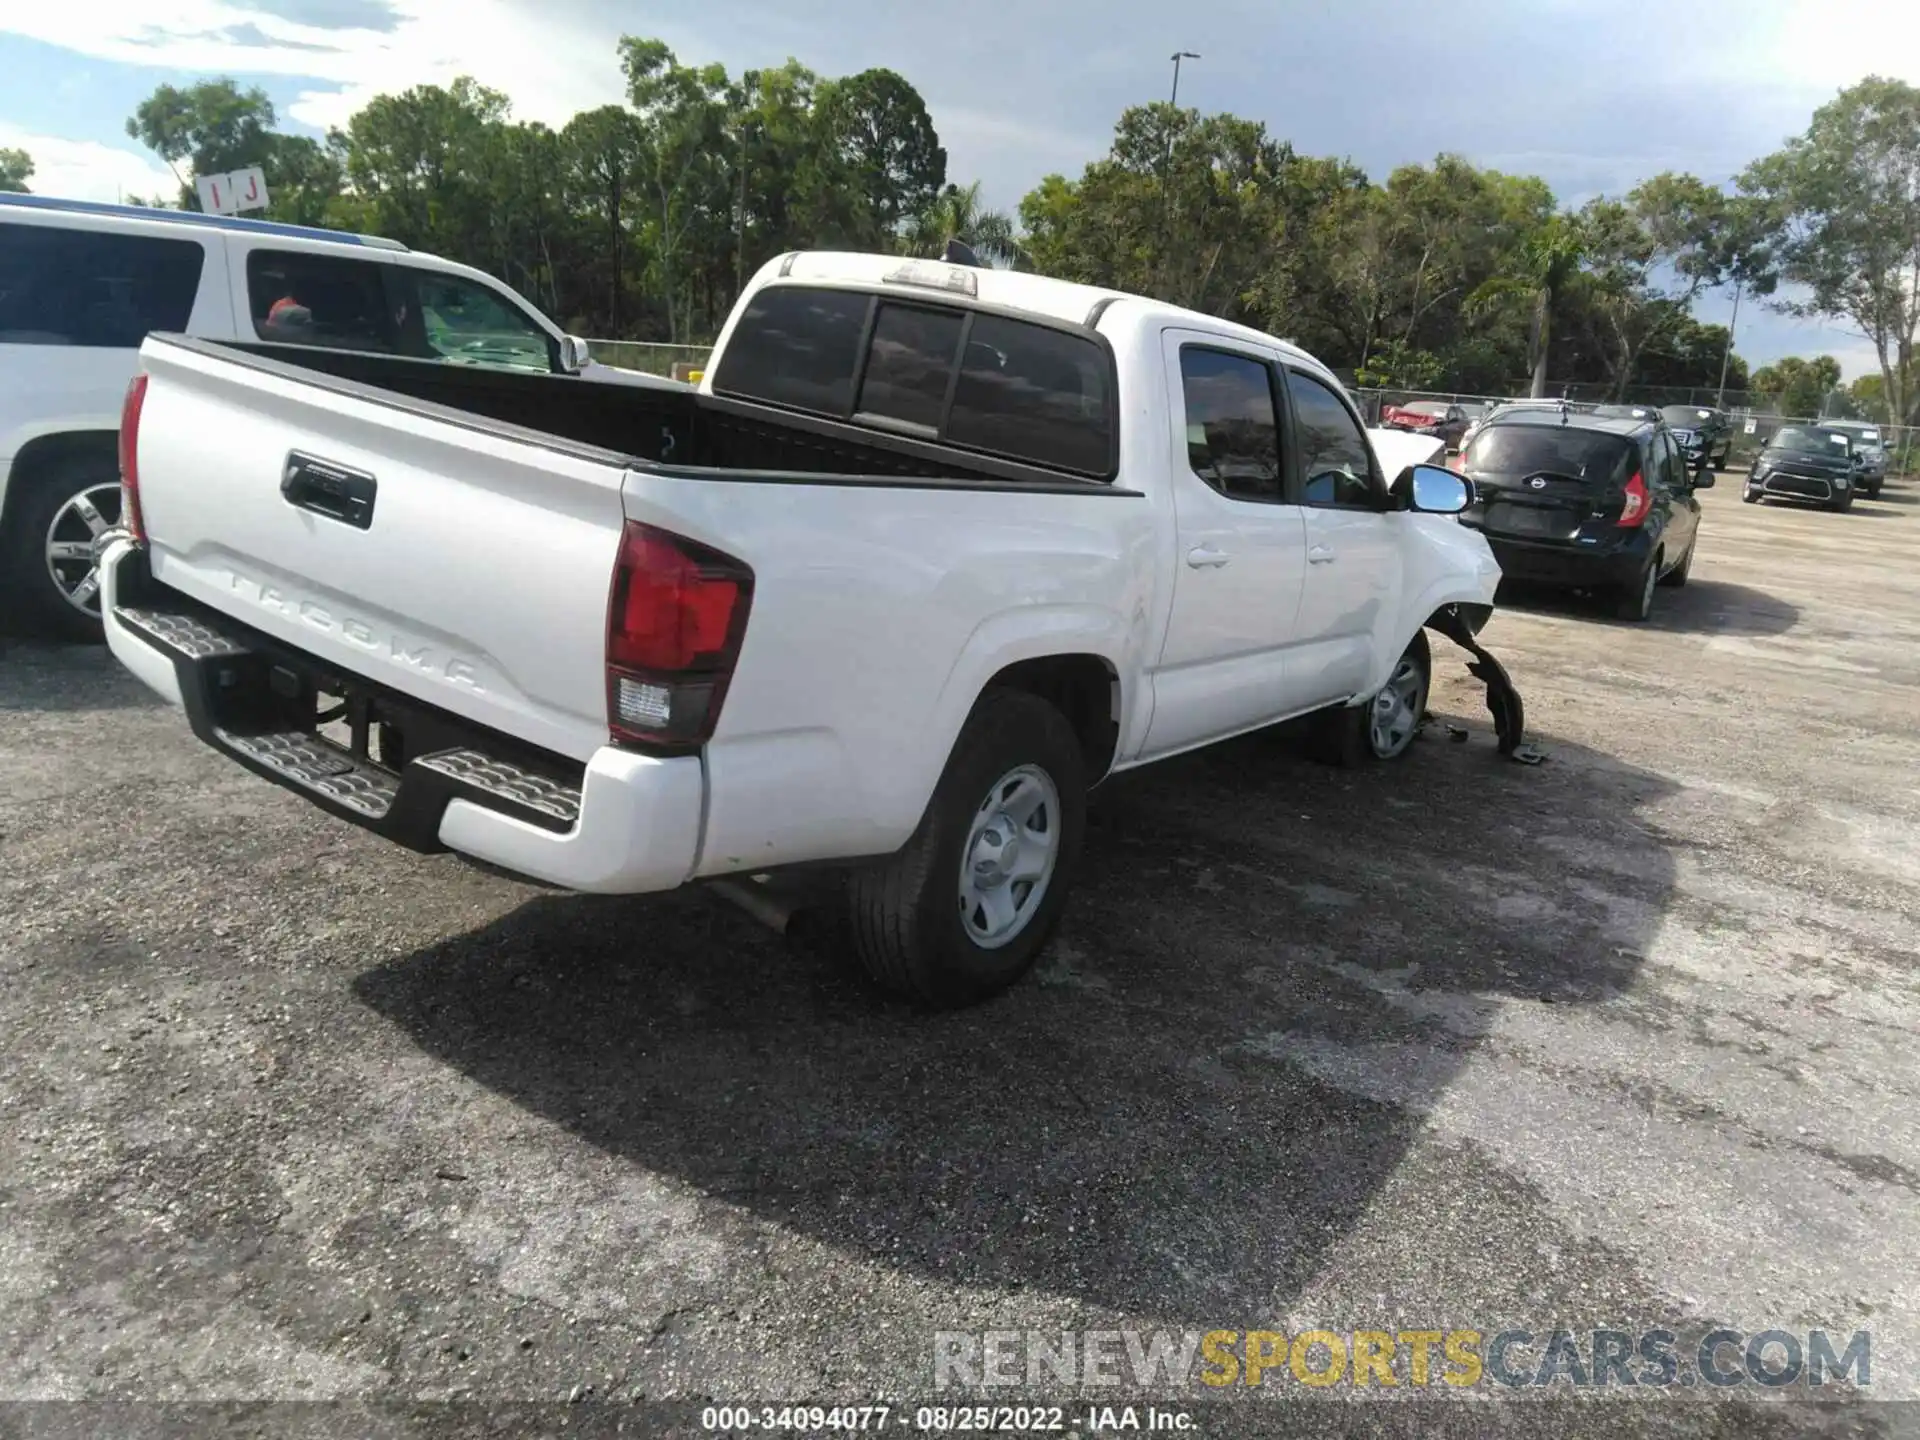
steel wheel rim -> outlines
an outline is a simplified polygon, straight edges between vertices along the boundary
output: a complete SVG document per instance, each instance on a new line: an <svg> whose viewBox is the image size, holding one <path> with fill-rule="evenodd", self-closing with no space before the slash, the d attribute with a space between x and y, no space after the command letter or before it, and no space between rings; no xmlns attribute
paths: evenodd
<svg viewBox="0 0 1920 1440"><path fill-rule="evenodd" d="M1028 763L1008 771L990 787L973 815L959 870L959 915L962 926L973 943L983 949L1000 949L1021 935L1041 908L1059 857L1062 817L1058 788L1043 768Z"/></svg>
<svg viewBox="0 0 1920 1440"><path fill-rule="evenodd" d="M1403 655L1386 683L1373 701L1369 730L1371 747L1377 757L1393 758L1405 750L1411 743L1418 728L1422 682L1421 669L1411 655Z"/></svg>
<svg viewBox="0 0 1920 1440"><path fill-rule="evenodd" d="M117 481L92 484L68 499L55 513L45 536L44 554L47 573L66 603L84 615L95 618L100 614L99 577L94 551L95 542L120 519L121 492Z"/></svg>

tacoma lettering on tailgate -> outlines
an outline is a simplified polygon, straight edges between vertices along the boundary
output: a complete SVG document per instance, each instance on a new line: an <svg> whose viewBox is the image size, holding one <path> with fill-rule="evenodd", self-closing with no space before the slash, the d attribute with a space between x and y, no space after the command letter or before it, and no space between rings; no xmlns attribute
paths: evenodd
<svg viewBox="0 0 1920 1440"><path fill-rule="evenodd" d="M327 634L336 635L364 651L411 670L463 687L475 693L486 693L475 664L415 638L338 611L312 599L232 571L229 588L254 605L286 615Z"/></svg>

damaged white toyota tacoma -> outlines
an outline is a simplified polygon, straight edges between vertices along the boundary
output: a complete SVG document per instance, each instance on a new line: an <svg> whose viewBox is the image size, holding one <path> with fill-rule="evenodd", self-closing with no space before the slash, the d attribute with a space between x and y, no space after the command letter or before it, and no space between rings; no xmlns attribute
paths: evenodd
<svg viewBox="0 0 1920 1440"><path fill-rule="evenodd" d="M112 651L222 754L331 813L419 851L447 850L578 892L649 893L711 879L827 865L842 872L857 949L880 983L923 1004L966 1004L1010 984L1032 964L1068 901L1091 785L1111 774L1313 711L1350 759L1399 757L1422 723L1431 667L1425 627L1473 651L1507 751L1520 745L1519 698L1473 636L1489 613L1500 571L1479 534L1456 523L1468 482L1433 465L1387 474L1334 375L1296 346L1151 300L965 264L808 252L770 262L736 305L697 391L643 391L576 376L502 373L324 348L150 336L125 406L121 442L126 528L101 549L105 620Z"/></svg>

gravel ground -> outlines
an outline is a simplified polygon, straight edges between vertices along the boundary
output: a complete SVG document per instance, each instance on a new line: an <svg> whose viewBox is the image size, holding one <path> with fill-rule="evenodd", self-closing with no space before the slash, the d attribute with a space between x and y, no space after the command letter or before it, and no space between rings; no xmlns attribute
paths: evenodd
<svg viewBox="0 0 1920 1440"><path fill-rule="evenodd" d="M97 1402L0 1409L10 1432L403 1434L699 1428L673 1401L929 1402L934 1332L1375 1328L1872 1331L1872 1386L1835 1407L1805 1408L1805 1391L1643 1391L1555 1419L1559 1431L1703 1435L1904 1433L1920 1388L1919 805L1911 766L1920 728L1920 486L1838 515L1742 503L1727 476L1711 494L1692 580L1635 627L1574 601L1522 596L1486 633L1525 693L1544 767L1499 762L1477 691L1442 640L1435 712L1473 730L1464 745L1430 734L1404 764L1343 773L1262 735L1112 782L1097 795L1081 889L1042 972L992 1005L931 1019L881 1002L848 970L830 928L783 939L704 892L628 901L564 897L385 845L215 757L101 651L6 643L0 685L0 1399ZM1417 1412L1422 1434L1508 1431L1544 1413L1537 1393L1484 1384L1444 1405L1346 1404L1294 1384L1187 1395L1203 1433L1356 1433ZM1043 1386L1017 1396L1119 1404L1137 1393Z"/></svg>

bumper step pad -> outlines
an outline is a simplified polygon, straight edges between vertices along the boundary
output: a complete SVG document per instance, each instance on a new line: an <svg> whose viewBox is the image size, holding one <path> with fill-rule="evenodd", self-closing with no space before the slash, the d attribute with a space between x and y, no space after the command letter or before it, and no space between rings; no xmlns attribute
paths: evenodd
<svg viewBox="0 0 1920 1440"><path fill-rule="evenodd" d="M262 684L268 667L299 670L310 665L304 656L238 628L224 628L215 616L150 605L116 606L115 617L173 660L190 722L200 738L257 773L305 796L325 809L417 850L442 850L437 836L447 803L458 798L555 833L567 833L579 822L582 789L489 753L478 745L446 744L459 733L481 734L446 715L423 727L438 739L437 748L411 757L400 774L308 728L265 729L243 722L247 707L232 708L233 685ZM405 713L411 702L375 697L373 705L395 704Z"/></svg>

